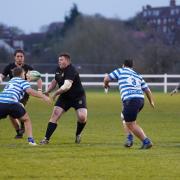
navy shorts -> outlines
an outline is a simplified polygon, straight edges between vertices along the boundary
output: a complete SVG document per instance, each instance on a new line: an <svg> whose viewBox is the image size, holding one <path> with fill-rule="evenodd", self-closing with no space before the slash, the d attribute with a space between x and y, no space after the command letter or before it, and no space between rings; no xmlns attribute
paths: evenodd
<svg viewBox="0 0 180 180"><path fill-rule="evenodd" d="M12 104L4 103L0 103L0 119L6 118L8 115L14 118L20 118L25 115L26 111L22 106L21 104L17 103Z"/></svg>
<svg viewBox="0 0 180 180"><path fill-rule="evenodd" d="M56 106L60 107L66 111L70 109L72 107L76 110L80 108L87 108L86 101L86 97L85 95L74 99L68 99L62 98L60 95L59 97L55 104L55 106Z"/></svg>
<svg viewBox="0 0 180 180"><path fill-rule="evenodd" d="M138 114L142 109L144 105L144 99L142 98L131 98L133 99L125 100L123 103L123 111L122 111L124 118L125 122L132 122L136 120Z"/></svg>

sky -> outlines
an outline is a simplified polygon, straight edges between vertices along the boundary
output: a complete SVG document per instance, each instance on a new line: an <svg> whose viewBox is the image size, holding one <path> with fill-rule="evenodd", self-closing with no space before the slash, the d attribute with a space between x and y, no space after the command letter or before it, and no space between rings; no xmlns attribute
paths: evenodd
<svg viewBox="0 0 180 180"><path fill-rule="evenodd" d="M170 1L171 0L0 0L0 22L8 26L15 26L21 29L27 34L34 32L39 32L41 27L48 25L53 22L63 22L66 14L67 16L74 3L76 4L80 12L87 15L101 14L103 16L109 18L118 18L122 20L126 20L130 18L135 16L136 14L142 10L142 7L148 4L153 7L168 6ZM176 0L176 4L180 6L180 0Z"/></svg>

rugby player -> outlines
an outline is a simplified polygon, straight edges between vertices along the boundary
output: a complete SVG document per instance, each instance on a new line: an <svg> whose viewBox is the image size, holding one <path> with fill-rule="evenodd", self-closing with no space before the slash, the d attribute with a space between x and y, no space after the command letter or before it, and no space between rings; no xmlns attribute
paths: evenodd
<svg viewBox="0 0 180 180"><path fill-rule="evenodd" d="M13 78L13 74L12 72L15 67L22 67L25 73L25 79L27 79L26 75L28 71L33 70L33 68L29 65L24 63L25 59L25 54L23 50L19 49L17 49L16 51L15 49L14 56L15 62L11 63L8 64L4 69L2 73L1 75L0 73L0 83L7 77L11 78L9 79ZM17 120L19 119L13 120L15 119L11 119L11 121L15 129L17 134L15 136L16 139L22 138L23 137L24 129L24 122L21 122ZM29 96L26 92L21 100L20 99L21 103L25 106L26 105L29 98ZM37 82L38 91L41 93L42 93L42 81L40 78Z"/></svg>
<svg viewBox="0 0 180 180"><path fill-rule="evenodd" d="M58 66L55 73L55 77L52 81L48 88L48 89L45 93L47 96L52 90L56 89L55 88L57 84L60 88L54 92L53 97L54 101L58 95L58 98L55 104L52 114L48 123L47 128L44 139L39 143L41 144L48 144L51 137L57 127L57 123L60 118L64 112L67 112L71 107L75 109L77 116L77 126L75 136L75 143L80 143L81 139L81 134L86 124L87 118L87 113L86 98L85 91L81 83L80 79L79 74L75 68L71 63L71 59L69 54L66 53L60 54L58 62Z"/></svg>
<svg viewBox="0 0 180 180"><path fill-rule="evenodd" d="M10 119L14 121L18 119L23 122L24 122L25 128L28 138L28 143L31 145L36 145L36 144L33 138L32 131L32 126L30 118L24 107L20 102L20 101L26 92L29 95L39 98L41 98L45 101L49 103L50 103L50 98L47 96L41 93L41 94L36 91L32 89L28 81L23 79L25 79L25 75L24 71L21 67L17 67L13 69L12 73L13 77L8 83L0 94L0 119L5 118L9 115Z"/></svg>
<svg viewBox="0 0 180 180"><path fill-rule="evenodd" d="M142 144L141 149L147 149L152 147L152 143L151 141L146 135L141 127L137 124L137 120L136 119L138 114L142 109L144 105L144 93L145 93L149 101L150 105L154 108L154 102L152 96L152 94L148 86L141 76L133 70L133 60L129 59L128 59L126 60L125 60L122 68L119 68L110 73L105 75L104 80L104 88L108 88L109 86L109 82L113 80L117 80L119 85L119 89L121 94L121 98L123 105L123 109L121 115L123 122L123 126L125 131L127 135L127 139L125 143L125 147L131 147L133 144L133 134L137 137L142 141Z"/></svg>

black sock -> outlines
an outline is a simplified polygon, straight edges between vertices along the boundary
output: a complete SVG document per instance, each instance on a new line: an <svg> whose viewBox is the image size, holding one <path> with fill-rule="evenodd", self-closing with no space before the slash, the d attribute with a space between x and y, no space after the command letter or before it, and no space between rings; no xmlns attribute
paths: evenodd
<svg viewBox="0 0 180 180"><path fill-rule="evenodd" d="M77 122L77 125L76 136L79 135L80 135L86 124L86 121L85 123Z"/></svg>
<svg viewBox="0 0 180 180"><path fill-rule="evenodd" d="M19 129L17 130L16 131L17 135L20 135L20 129Z"/></svg>
<svg viewBox="0 0 180 180"><path fill-rule="evenodd" d="M26 128L24 126L24 122L20 122L21 126L21 130L22 129Z"/></svg>
<svg viewBox="0 0 180 180"><path fill-rule="evenodd" d="M55 130L57 126L57 124L55 123L49 122L47 127L46 134L45 136L48 141Z"/></svg>

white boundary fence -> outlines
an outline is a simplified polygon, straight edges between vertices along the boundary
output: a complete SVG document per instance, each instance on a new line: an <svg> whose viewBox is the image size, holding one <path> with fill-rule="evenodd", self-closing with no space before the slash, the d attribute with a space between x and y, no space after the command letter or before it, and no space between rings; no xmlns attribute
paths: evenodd
<svg viewBox="0 0 180 180"><path fill-rule="evenodd" d="M165 93L167 93L168 86L177 86L180 81L180 75L176 74L172 75L168 74L155 74L157 75L151 74L144 74L142 76L148 84L150 86L163 87L164 94ZM104 74L80 74L80 75L82 82L83 86L94 87L103 87L103 82ZM47 74L41 74L43 82L44 87L45 85L45 90L47 90L48 86L52 79L53 77L54 79L54 74L50 74L46 73ZM152 82L147 79L160 79L160 82ZM112 82L111 81L110 86L116 86L119 85L115 82ZM96 79L97 77L97 81L93 80L94 81L87 81L88 78L91 78ZM174 82L171 80L171 82L168 82L169 79L174 79L176 78L176 82ZM36 84L35 82L31 82L31 84ZM84 78L86 78L86 81L84 81ZM6 82L1 83L4 84L6 84ZM178 78L179 80L178 82L177 80Z"/></svg>
<svg viewBox="0 0 180 180"><path fill-rule="evenodd" d="M157 75L151 74L145 74L141 76L145 79L149 86L154 86L163 87L164 94L165 93L167 93L168 86L177 86L178 84L178 82L168 82L169 79L178 78L180 82L180 75L176 74L175 75L165 74L155 74ZM103 87L103 82L104 74L80 74L80 75L82 82L83 86L99 87ZM54 74L42 74L42 78L43 77L45 78L45 82L44 80L43 85L45 85L45 89L47 89L50 82L49 83L49 78L53 78L54 76ZM84 81L84 78L97 78L102 80L100 81L95 81L91 82L87 81ZM159 82L151 82L147 79L163 79ZM119 85L115 82L111 82L110 85L112 86L116 86Z"/></svg>

